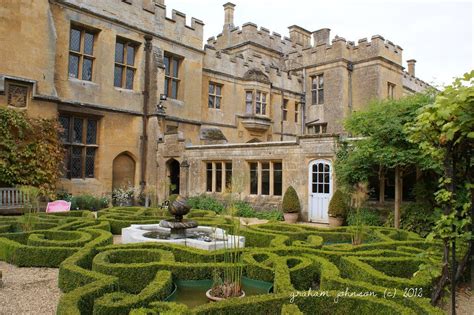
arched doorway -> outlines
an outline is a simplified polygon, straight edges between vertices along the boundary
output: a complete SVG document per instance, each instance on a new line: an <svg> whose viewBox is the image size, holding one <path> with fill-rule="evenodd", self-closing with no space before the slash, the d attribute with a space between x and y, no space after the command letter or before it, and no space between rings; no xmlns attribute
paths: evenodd
<svg viewBox="0 0 474 315"><path fill-rule="evenodd" d="M309 186L309 208L308 212L309 220L313 222L328 223L329 219L328 214L328 208L331 197L333 193L332 170L331 162L324 160L317 160L309 163L309 178L308 182Z"/></svg>
<svg viewBox="0 0 474 315"><path fill-rule="evenodd" d="M135 162L133 158L129 154L125 153L120 153L113 161L113 167L112 188L114 189L118 188L133 187L135 186Z"/></svg>
<svg viewBox="0 0 474 315"><path fill-rule="evenodd" d="M179 194L180 192L180 164L177 160L173 159L172 159L167 162L167 168L170 187L169 188L169 194Z"/></svg>

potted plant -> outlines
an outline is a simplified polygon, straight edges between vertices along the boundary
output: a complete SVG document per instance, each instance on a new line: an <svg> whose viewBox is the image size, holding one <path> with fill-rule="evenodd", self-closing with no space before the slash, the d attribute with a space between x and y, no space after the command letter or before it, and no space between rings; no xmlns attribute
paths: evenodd
<svg viewBox="0 0 474 315"><path fill-rule="evenodd" d="M328 209L329 219L329 225L332 227L337 227L342 225L344 221L347 214L348 209L348 205L345 201L344 195L341 190L336 190L330 201Z"/></svg>
<svg viewBox="0 0 474 315"><path fill-rule="evenodd" d="M282 206L282 208L284 215L285 222L290 223L296 223L298 219L299 213L301 209L301 208L298 196L295 190L292 186L289 186L285 192L283 199Z"/></svg>
<svg viewBox="0 0 474 315"><path fill-rule="evenodd" d="M245 292L243 291L242 284L243 269L242 256L239 238L240 224L240 220L235 218L236 209L235 205L235 201L232 194L230 193L227 207L225 209L225 213L230 217L232 224L232 230L234 235L229 235L224 231L224 239L232 238L230 243L224 241L223 258L225 265L222 270L215 269L213 272L213 280L212 287L206 292L206 296L210 301L215 302L235 297L241 298L245 297ZM214 263L218 262L216 250L214 253Z"/></svg>

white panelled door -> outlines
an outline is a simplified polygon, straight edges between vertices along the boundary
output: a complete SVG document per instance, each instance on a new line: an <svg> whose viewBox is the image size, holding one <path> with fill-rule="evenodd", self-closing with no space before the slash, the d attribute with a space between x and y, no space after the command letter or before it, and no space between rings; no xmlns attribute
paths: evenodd
<svg viewBox="0 0 474 315"><path fill-rule="evenodd" d="M332 170L331 163L325 160L317 160L310 163L309 168L309 220L313 222L328 223L328 206L333 192L332 173L331 175Z"/></svg>

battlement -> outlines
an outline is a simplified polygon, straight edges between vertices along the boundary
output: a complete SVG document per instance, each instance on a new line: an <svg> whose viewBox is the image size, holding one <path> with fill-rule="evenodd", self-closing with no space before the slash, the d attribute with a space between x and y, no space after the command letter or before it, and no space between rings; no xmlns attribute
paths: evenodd
<svg viewBox="0 0 474 315"><path fill-rule="evenodd" d="M345 59L355 63L367 60L371 60L377 57L382 57L392 62L401 66L402 62L402 53L403 49L399 46L379 35L372 36L370 41L365 38L359 39L356 43L352 41L348 41L344 38L336 35L329 43L329 39L320 41L319 43L315 40L316 45L310 46L300 51L295 50L289 53L285 59L289 69L294 68L293 64L302 65L307 65L330 62L336 60Z"/></svg>
<svg viewBox="0 0 474 315"><path fill-rule="evenodd" d="M262 71L276 87L283 86L282 80L286 80L286 85L288 84L288 80L290 80L295 89L298 89L299 80L301 81L302 72L290 72L283 68L282 65L276 64L269 59L257 53L249 55L242 53L232 54L225 50L218 50L215 46L205 45L204 49L205 53L204 63L203 68L222 73L231 74L236 77L243 78L246 72L251 69L257 69Z"/></svg>
<svg viewBox="0 0 474 315"><path fill-rule="evenodd" d="M204 24L201 20L194 18L191 19L191 25L186 25L186 15L176 10L171 10L171 18L166 18L167 10L163 0L103 0L99 1L93 0L54 0L57 3L106 16L112 19L147 31L165 36L173 40L179 41L198 49L202 49L203 29Z"/></svg>

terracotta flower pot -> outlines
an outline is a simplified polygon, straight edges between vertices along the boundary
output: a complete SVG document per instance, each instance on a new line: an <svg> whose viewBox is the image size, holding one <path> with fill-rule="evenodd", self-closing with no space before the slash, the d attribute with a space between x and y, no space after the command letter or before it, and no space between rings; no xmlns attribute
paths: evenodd
<svg viewBox="0 0 474 315"><path fill-rule="evenodd" d="M329 216L329 225L332 227L338 227L342 225L344 220L344 219L339 217L335 217Z"/></svg>
<svg viewBox="0 0 474 315"><path fill-rule="evenodd" d="M211 295L211 293L212 289L208 289L210 290L206 291L206 296L210 301L214 302L223 301L221 300L226 300L226 298L216 297ZM245 293L242 289L242 294L237 298L241 298L245 297Z"/></svg>
<svg viewBox="0 0 474 315"><path fill-rule="evenodd" d="M297 222L298 218L298 213L284 213L284 218L286 223L291 223L293 224Z"/></svg>

